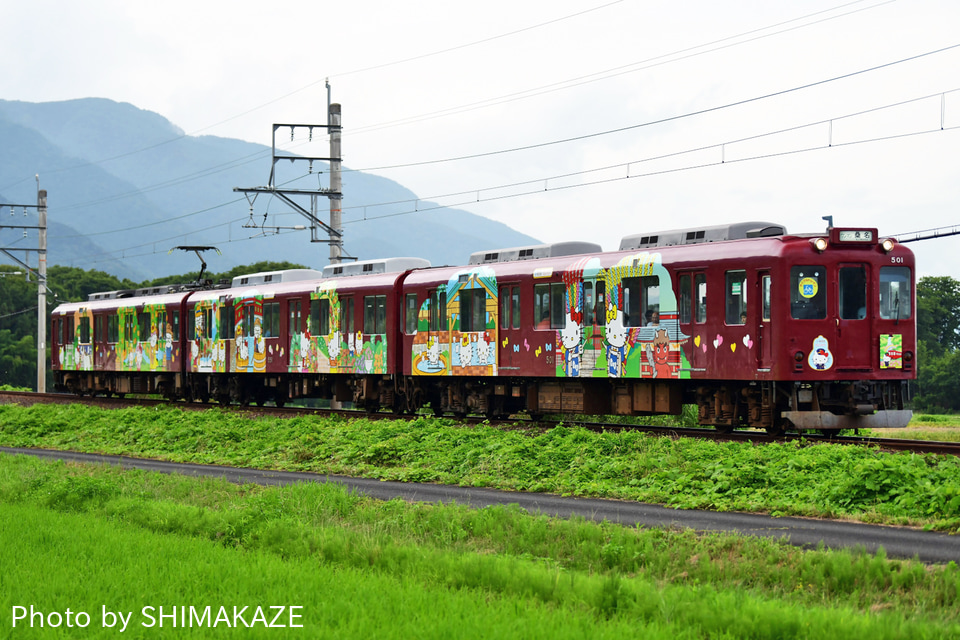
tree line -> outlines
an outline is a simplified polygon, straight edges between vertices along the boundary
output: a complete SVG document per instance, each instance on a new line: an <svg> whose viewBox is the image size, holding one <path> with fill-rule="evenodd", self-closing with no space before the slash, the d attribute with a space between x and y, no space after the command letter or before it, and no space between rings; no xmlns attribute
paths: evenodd
<svg viewBox="0 0 960 640"><path fill-rule="evenodd" d="M960 281L948 276L922 277L917 284L917 306L916 313L918 338L917 355L918 379L913 387L913 406L915 410L933 412L960 412ZM12 275L22 269L0 264L0 385L36 388L37 285L35 281L27 282L23 274ZM56 296L48 295L48 312L61 302L86 300L89 293L193 282L199 277L198 272L165 277L137 283L99 271L52 265L48 270L48 286ZM262 261L220 273L204 274L213 281L228 280L238 275L267 271L305 267L293 263Z"/></svg>

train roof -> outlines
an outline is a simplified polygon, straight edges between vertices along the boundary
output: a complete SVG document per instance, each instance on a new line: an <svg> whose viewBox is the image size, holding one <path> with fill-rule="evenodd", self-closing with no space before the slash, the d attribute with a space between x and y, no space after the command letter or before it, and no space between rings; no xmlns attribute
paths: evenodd
<svg viewBox="0 0 960 640"><path fill-rule="evenodd" d="M695 244L762 237L782 236L787 234L786 227L776 223L756 221L719 225L705 226L629 235L622 238L619 249L623 251L659 247Z"/></svg>
<svg viewBox="0 0 960 640"><path fill-rule="evenodd" d="M251 286L272 283L293 282L307 280L317 280L322 278L322 272L311 269L288 269L284 270L267 271L241 275L234 277L231 282L231 288L237 288L243 286Z"/></svg>
<svg viewBox="0 0 960 640"><path fill-rule="evenodd" d="M369 260L324 266L322 274L323 278L343 277L403 272L414 269L430 268L431 264L429 260L415 257L395 257L391 258Z"/></svg>
<svg viewBox="0 0 960 640"><path fill-rule="evenodd" d="M580 241L567 241L561 242L493 250L478 251L471 254L468 264L470 265L517 261L597 253L602 253L602 247L598 244Z"/></svg>

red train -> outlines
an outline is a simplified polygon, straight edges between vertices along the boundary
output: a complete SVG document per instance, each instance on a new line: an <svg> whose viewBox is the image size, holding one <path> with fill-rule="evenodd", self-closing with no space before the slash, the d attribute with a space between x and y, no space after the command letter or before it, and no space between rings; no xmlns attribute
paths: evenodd
<svg viewBox="0 0 960 640"><path fill-rule="evenodd" d="M322 271L300 270L252 274L216 288L171 287L90 295L89 301L59 305L52 314L53 364L58 389L87 394L159 393L171 399L282 404L292 398L321 397L365 407L415 411L429 403L436 413L506 415L517 413L632 414L679 413L683 404L697 404L701 423L722 429L749 426L771 430L906 426L912 412L904 409L908 380L915 378L914 256L910 250L872 229L832 228L821 234L789 235L781 225L753 222L625 237L617 252L603 252L595 244L572 242L475 253L465 267L431 267L425 259L397 258L327 266Z"/></svg>

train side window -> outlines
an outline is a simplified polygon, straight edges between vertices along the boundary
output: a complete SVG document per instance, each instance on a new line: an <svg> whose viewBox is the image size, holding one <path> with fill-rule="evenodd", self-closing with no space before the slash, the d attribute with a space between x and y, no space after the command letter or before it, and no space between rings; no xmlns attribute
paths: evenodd
<svg viewBox="0 0 960 640"><path fill-rule="evenodd" d="M601 325L605 324L605 284L603 280L598 280L595 284L588 281L584 283L584 325Z"/></svg>
<svg viewBox="0 0 960 640"><path fill-rule="evenodd" d="M354 333L354 310L352 297L340 297L339 326L339 330L342 335L349 335Z"/></svg>
<svg viewBox="0 0 960 640"><path fill-rule="evenodd" d="M535 329L562 329L565 324L565 290L564 283L535 284L534 292L535 302L534 307Z"/></svg>
<svg viewBox="0 0 960 640"><path fill-rule="evenodd" d="M148 312L141 312L137 314L138 331L139 341L144 342L148 341L150 336L150 317Z"/></svg>
<svg viewBox="0 0 960 640"><path fill-rule="evenodd" d="M365 334L385 334L385 311L386 309L385 296L364 296L364 316L363 325Z"/></svg>
<svg viewBox="0 0 960 640"><path fill-rule="evenodd" d="M461 290L459 294L460 310L460 331L467 332L471 331L476 332L486 330L486 291L482 288L474 288L476 289Z"/></svg>
<svg viewBox="0 0 960 640"><path fill-rule="evenodd" d="M330 322L331 316L329 299L311 300L311 334L316 335L328 335L330 332Z"/></svg>
<svg viewBox="0 0 960 640"><path fill-rule="evenodd" d="M771 320L771 286L772 280L770 275L763 275L761 281L762 311L762 320L767 321Z"/></svg>
<svg viewBox="0 0 960 640"><path fill-rule="evenodd" d="M89 344L90 340L90 322L88 316L82 316L79 320L79 342L83 344Z"/></svg>
<svg viewBox="0 0 960 640"><path fill-rule="evenodd" d="M219 308L219 319L220 323L219 334L219 339L233 339L235 336L235 320L234 307L233 303L227 303Z"/></svg>
<svg viewBox="0 0 960 640"><path fill-rule="evenodd" d="M746 271L742 270L726 271L725 302L725 323L728 325L742 325L746 323L747 301Z"/></svg>
<svg viewBox="0 0 960 640"><path fill-rule="evenodd" d="M408 293L406 296L406 303L405 307L406 311L405 320L405 333L410 334L414 334L417 332L418 310L417 304L418 300L416 293Z"/></svg>
<svg viewBox="0 0 960 640"><path fill-rule="evenodd" d="M509 295L510 287L501 287L500 292L500 329L508 329L510 325L510 318L511 300Z"/></svg>
<svg viewBox="0 0 960 640"><path fill-rule="evenodd" d="M821 265L815 266L792 266L791 271L791 317L795 319L824 319L826 315L826 269Z"/></svg>
<svg viewBox="0 0 960 640"><path fill-rule="evenodd" d="M697 273L694 278L694 310L695 322L701 324L706 322L707 285L706 280L706 276L702 273Z"/></svg>
<svg viewBox="0 0 960 640"><path fill-rule="evenodd" d="M446 291L437 289L429 291L429 331L447 331L446 310Z"/></svg>
<svg viewBox="0 0 960 640"><path fill-rule="evenodd" d="M682 324L687 324L691 322L692 316L692 289L691 276L687 274L679 276L679 284L678 286L680 295L679 302L679 322Z"/></svg>
<svg viewBox="0 0 960 640"><path fill-rule="evenodd" d="M520 301L520 286L513 286L511 295L512 303L512 329L520 329L520 316L521 312Z"/></svg>
<svg viewBox="0 0 960 640"><path fill-rule="evenodd" d="M659 314L659 276L645 276L643 277L630 277L622 279L623 289L622 309L624 316L624 327L630 327L646 326L655 322L654 313Z"/></svg>
<svg viewBox="0 0 960 640"><path fill-rule="evenodd" d="M187 314L187 340L196 340L195 321L195 314L194 309L188 309Z"/></svg>
<svg viewBox="0 0 960 640"><path fill-rule="evenodd" d="M290 334L303 332L302 304L300 300L288 300L289 324L289 330Z"/></svg>
<svg viewBox="0 0 960 640"><path fill-rule="evenodd" d="M263 311L261 327L263 338L280 337L280 306L279 302L263 303ZM253 320L253 314L249 313L251 323ZM248 312L251 310L248 307Z"/></svg>
<svg viewBox="0 0 960 640"><path fill-rule="evenodd" d="M839 269L839 311L841 319L862 319L866 317L866 274L864 264L854 266L844 266Z"/></svg>
<svg viewBox="0 0 960 640"><path fill-rule="evenodd" d="M880 267L880 283L879 302L881 318L898 320L911 318L911 271L909 267L891 267Z"/></svg>
<svg viewBox="0 0 960 640"><path fill-rule="evenodd" d="M95 315L94 318L94 342L99 343L104 342L104 329L103 316Z"/></svg>
<svg viewBox="0 0 960 640"><path fill-rule="evenodd" d="M180 311L176 309L172 311L172 328L171 326L172 337L171 335L173 341L179 341L180 319Z"/></svg>

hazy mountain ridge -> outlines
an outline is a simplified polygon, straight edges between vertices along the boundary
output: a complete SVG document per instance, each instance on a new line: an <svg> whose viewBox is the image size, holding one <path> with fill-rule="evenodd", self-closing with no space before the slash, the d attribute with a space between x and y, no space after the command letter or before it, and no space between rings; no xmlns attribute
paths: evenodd
<svg viewBox="0 0 960 640"><path fill-rule="evenodd" d="M98 97L54 103L0 102L0 140L5 151L0 158L0 189L17 202L36 202L36 184L31 175L40 172L40 187L48 191L50 263L94 268L138 280L196 269L196 256L167 251L179 244L215 244L223 255L207 254L208 269L218 271L260 260L286 260L320 267L327 263L328 245L309 242L308 231L248 239L260 230L239 227L249 216L249 204L234 188L266 185L270 169L270 147L218 136L188 136L160 115ZM392 180L360 172L344 172L345 252L363 259L400 255L425 257L435 264L463 264L475 250L530 244L538 241L501 224L459 209L443 209L361 222L363 205L417 199L415 194ZM269 204L270 213L289 213L266 223L292 226L306 221L275 200ZM412 209L412 204L371 209L370 218ZM102 256L92 262L91 254L132 247L120 260ZM266 195L261 195L253 221L261 223ZM327 199L319 199L320 219L326 219ZM237 220L227 233L225 223ZM419 209L430 208L422 200Z"/></svg>

